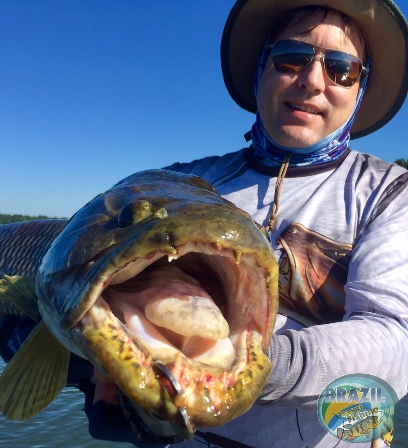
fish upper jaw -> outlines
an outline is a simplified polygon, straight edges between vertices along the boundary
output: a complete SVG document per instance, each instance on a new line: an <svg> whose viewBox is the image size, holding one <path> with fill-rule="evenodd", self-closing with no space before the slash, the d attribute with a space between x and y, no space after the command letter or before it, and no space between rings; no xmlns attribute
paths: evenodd
<svg viewBox="0 0 408 448"><path fill-rule="evenodd" d="M157 251L146 253L141 257L134 258L131 251L127 252L125 257L117 259L113 258L106 264L92 280L81 300L80 307L70 311L70 315L65 316L62 325L68 328L76 325L101 294L105 297L113 287L118 290L125 288L144 271L159 266L172 265L178 266L191 276L199 278L200 282L205 283L204 289L208 291L207 297L212 297L227 321L233 334L236 328L241 328L245 325L245 321L252 321L262 336L263 342L263 347L265 351L271 338L277 310L277 268L275 260L273 265L262 265L259 261L259 254L255 252L234 251L226 248L220 243L212 244L191 241L179 247L169 256L168 252ZM80 277L80 273L74 273L72 277ZM73 292L81 286L74 285ZM228 307L228 302L234 306Z"/></svg>

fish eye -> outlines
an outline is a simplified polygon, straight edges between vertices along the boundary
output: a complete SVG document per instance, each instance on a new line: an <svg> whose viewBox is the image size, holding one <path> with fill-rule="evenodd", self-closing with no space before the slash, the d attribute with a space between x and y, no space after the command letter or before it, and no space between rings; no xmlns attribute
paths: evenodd
<svg viewBox="0 0 408 448"><path fill-rule="evenodd" d="M117 220L117 226L120 228L125 228L130 226L133 225L133 219L134 215L133 208L133 204L128 204L120 210Z"/></svg>

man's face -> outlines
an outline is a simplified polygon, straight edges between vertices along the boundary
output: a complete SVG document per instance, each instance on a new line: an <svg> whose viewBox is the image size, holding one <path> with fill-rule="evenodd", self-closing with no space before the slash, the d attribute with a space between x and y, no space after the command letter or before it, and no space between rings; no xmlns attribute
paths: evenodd
<svg viewBox="0 0 408 448"><path fill-rule="evenodd" d="M261 77L258 89L258 108L265 128L271 137L280 145L295 148L307 147L314 144L334 131L344 124L351 114L355 104L359 87L359 81L350 88L346 88L336 85L326 77L319 54L305 69L295 73L284 73L276 71L269 57ZM356 31L349 38L344 34L342 18L330 12L325 20L310 31L304 32L318 23L321 19L320 15L312 15L299 24L287 27L276 40L295 38L322 47L348 52L364 60L364 44Z"/></svg>

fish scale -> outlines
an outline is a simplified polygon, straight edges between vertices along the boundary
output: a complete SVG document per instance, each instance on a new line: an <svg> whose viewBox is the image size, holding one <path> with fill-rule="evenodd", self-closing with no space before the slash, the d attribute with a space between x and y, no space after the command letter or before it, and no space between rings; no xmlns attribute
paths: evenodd
<svg viewBox="0 0 408 448"><path fill-rule="evenodd" d="M45 253L50 244L62 230L68 221L66 220L35 220L31 221L0 225L0 279L6 275L18 275L22 276L35 275L39 265L41 258Z"/></svg>

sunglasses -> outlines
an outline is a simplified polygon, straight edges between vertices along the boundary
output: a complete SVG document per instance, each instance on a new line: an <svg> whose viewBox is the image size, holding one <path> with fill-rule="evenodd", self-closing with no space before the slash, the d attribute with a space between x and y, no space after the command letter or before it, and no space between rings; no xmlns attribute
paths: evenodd
<svg viewBox="0 0 408 448"><path fill-rule="evenodd" d="M361 60L352 54L336 50L316 46L302 41L291 39L285 40L277 40L274 44L265 46L265 49L270 49L272 62L275 69L280 72L287 73L299 72L307 67L319 53L322 57L322 61L325 73L330 80L337 85L342 87L349 88L355 84L359 79L362 73L365 75L369 72L363 65Z"/></svg>

